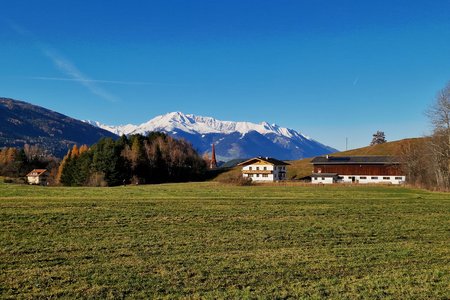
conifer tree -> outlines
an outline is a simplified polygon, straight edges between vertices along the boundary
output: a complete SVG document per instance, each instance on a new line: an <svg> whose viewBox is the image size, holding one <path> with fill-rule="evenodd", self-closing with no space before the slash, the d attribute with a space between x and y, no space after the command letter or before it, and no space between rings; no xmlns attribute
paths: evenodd
<svg viewBox="0 0 450 300"><path fill-rule="evenodd" d="M382 131L377 131L374 135L373 133L373 138L370 144L370 146L386 143L387 142L385 137L385 133Z"/></svg>

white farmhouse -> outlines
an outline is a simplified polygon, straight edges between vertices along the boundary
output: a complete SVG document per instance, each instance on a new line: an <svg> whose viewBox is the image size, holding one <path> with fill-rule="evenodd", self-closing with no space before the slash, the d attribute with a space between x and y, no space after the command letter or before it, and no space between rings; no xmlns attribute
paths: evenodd
<svg viewBox="0 0 450 300"><path fill-rule="evenodd" d="M244 178L250 178L254 181L270 182L271 181L286 180L287 165L289 164L279 160L273 158L267 157L256 157L243 162L237 165L242 166L242 173Z"/></svg>
<svg viewBox="0 0 450 300"><path fill-rule="evenodd" d="M26 175L28 183L31 184L42 185L46 185L47 183L47 181L48 173L46 169L35 169Z"/></svg>

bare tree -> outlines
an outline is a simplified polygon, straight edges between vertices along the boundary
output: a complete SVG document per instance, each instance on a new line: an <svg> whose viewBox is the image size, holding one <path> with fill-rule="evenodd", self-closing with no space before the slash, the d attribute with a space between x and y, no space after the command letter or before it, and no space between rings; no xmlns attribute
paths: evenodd
<svg viewBox="0 0 450 300"><path fill-rule="evenodd" d="M428 110L427 115L433 127L433 132L430 141L431 167L433 168L438 189L450 189L450 81L445 88L437 93L436 100Z"/></svg>

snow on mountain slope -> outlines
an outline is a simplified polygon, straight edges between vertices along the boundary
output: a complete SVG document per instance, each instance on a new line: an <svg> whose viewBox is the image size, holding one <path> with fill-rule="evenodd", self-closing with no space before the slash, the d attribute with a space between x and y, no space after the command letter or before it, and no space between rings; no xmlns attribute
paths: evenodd
<svg viewBox="0 0 450 300"><path fill-rule="evenodd" d="M111 131L127 134L139 133L143 134L160 129L167 131L181 130L190 133L198 133L202 134L211 133L222 133L227 134L235 132L245 134L251 131L255 131L264 134L273 133L291 138L295 136L301 136L309 140L309 137L303 135L291 129L281 127L275 124L270 125L266 121L259 124L248 122L221 121L210 117L197 116L192 114L184 114L180 112L172 112L167 114L158 116L145 123L137 126L132 124L117 126L110 126L102 124L98 122L90 121L86 121L91 124Z"/></svg>
<svg viewBox="0 0 450 300"><path fill-rule="evenodd" d="M248 122L221 121L210 117L197 116L192 114L184 114L180 112L173 112L158 116L140 125L109 126L93 121L85 121L93 125L108 130L118 135L141 134L145 135L153 131L160 131L176 137L183 138L191 142L200 153L209 152L213 142L216 146L216 153L219 158L225 160L236 158L242 158L259 155L276 157L280 159L296 159L335 152L337 150L322 144L294 130L263 122L259 124Z"/></svg>
<svg viewBox="0 0 450 300"><path fill-rule="evenodd" d="M115 134L120 136L125 134L126 135L127 135L137 129L139 127L136 125L131 124L116 126L111 126L103 124L97 121L85 120L81 120L86 123L87 123L96 127L98 127L111 132Z"/></svg>

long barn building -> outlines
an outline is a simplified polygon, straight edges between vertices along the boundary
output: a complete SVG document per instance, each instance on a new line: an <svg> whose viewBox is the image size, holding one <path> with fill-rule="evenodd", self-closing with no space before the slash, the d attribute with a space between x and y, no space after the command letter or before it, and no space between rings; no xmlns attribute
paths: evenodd
<svg viewBox="0 0 450 300"><path fill-rule="evenodd" d="M332 183L375 183L398 184L404 183L406 178L401 168L401 165L398 159L392 156L352 156L340 157L327 155L314 158L311 162L314 168L312 176L312 183L316 184L321 183L325 184Z"/></svg>

